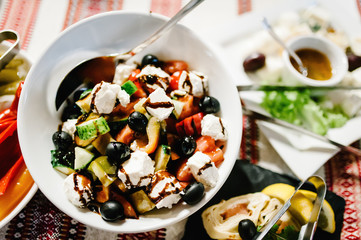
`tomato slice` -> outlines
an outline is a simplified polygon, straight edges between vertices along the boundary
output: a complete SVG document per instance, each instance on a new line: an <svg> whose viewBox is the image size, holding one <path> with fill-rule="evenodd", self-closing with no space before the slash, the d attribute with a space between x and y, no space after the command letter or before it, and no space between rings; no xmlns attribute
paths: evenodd
<svg viewBox="0 0 361 240"><path fill-rule="evenodd" d="M204 152L208 152L212 151L216 148L215 141L212 137L208 136L202 136L197 139L196 138L196 142L197 146L196 151Z"/></svg>
<svg viewBox="0 0 361 240"><path fill-rule="evenodd" d="M129 80L133 81L137 80L137 77L136 76L142 71L140 69L136 69L132 71L129 77Z"/></svg>
<svg viewBox="0 0 361 240"><path fill-rule="evenodd" d="M183 159L178 168L176 172L176 178L181 182L189 182L194 180L193 176L190 170L187 166L186 164L188 160L189 159Z"/></svg>
<svg viewBox="0 0 361 240"><path fill-rule="evenodd" d="M186 136L184 135L191 136L197 136L201 134L201 122L203 118L204 114L205 113L200 112L198 113L186 118L180 122L176 124L176 128L177 132L180 136Z"/></svg>
<svg viewBox="0 0 361 240"><path fill-rule="evenodd" d="M178 86L180 77L183 71L177 71L175 72L171 75L169 88L170 88L171 91L179 89L179 87Z"/></svg>
<svg viewBox="0 0 361 240"><path fill-rule="evenodd" d="M191 136L195 135L195 131L192 124L193 120L193 117L191 117L193 116L189 117L183 120L184 122L184 128L186 135Z"/></svg>

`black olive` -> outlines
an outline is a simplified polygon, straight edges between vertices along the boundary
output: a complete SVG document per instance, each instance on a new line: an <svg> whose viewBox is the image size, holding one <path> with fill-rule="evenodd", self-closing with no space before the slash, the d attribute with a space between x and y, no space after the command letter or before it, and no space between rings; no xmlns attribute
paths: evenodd
<svg viewBox="0 0 361 240"><path fill-rule="evenodd" d="M265 55L261 53L253 53L246 58L243 63L243 67L245 71L251 71L249 72L255 71L261 68L265 65Z"/></svg>
<svg viewBox="0 0 361 240"><path fill-rule="evenodd" d="M186 156L191 156L195 151L197 147L197 146L196 142L193 137L189 136L186 136L180 140L180 144L179 148L181 155Z"/></svg>
<svg viewBox="0 0 361 240"><path fill-rule="evenodd" d="M68 105L65 107L61 117L61 120L64 122L68 120L69 119L77 119L82 113L80 108L77 104L73 103L73 104Z"/></svg>
<svg viewBox="0 0 361 240"><path fill-rule="evenodd" d="M361 67L361 56L358 56L354 54L349 54L347 55L348 59L348 64L349 66L348 71L352 71L360 67Z"/></svg>
<svg viewBox="0 0 361 240"><path fill-rule="evenodd" d="M99 210L102 217L105 221L115 221L123 217L124 215L124 209L122 205L122 204L117 201L111 200L108 201L102 204Z"/></svg>
<svg viewBox="0 0 361 240"><path fill-rule="evenodd" d="M219 101L215 98L211 96L204 96L199 103L199 106L202 112L203 111L205 113L216 113L220 111L220 105Z"/></svg>
<svg viewBox="0 0 361 240"><path fill-rule="evenodd" d="M147 65L153 65L157 67L159 67L160 63L159 59L155 56L151 54L149 54L145 55L142 59L141 66L144 67Z"/></svg>
<svg viewBox="0 0 361 240"><path fill-rule="evenodd" d="M242 239L247 240L251 240L257 233L257 229L255 225L252 220L246 219L244 219L240 221L238 227L239 235L240 235Z"/></svg>
<svg viewBox="0 0 361 240"><path fill-rule="evenodd" d="M152 75L150 74L146 76L146 82L149 84L153 84L157 82L158 78L156 75Z"/></svg>
<svg viewBox="0 0 361 240"><path fill-rule="evenodd" d="M120 164L126 160L129 159L131 151L130 150L129 146L121 142L110 142L107 146L106 150L106 154L108 158L108 159L112 164L116 165Z"/></svg>
<svg viewBox="0 0 361 240"><path fill-rule="evenodd" d="M148 121L147 117L143 114L139 112L135 111L129 115L127 123L131 129L137 132L145 133Z"/></svg>
<svg viewBox="0 0 361 240"><path fill-rule="evenodd" d="M194 182L190 184L181 192L182 199L188 204L191 205L193 205L197 203L203 198L205 189L203 184L199 182Z"/></svg>
<svg viewBox="0 0 361 240"><path fill-rule="evenodd" d="M54 133L52 137L52 140L56 149L62 150L66 150L72 145L73 141L71 135L66 132L62 131L58 131Z"/></svg>

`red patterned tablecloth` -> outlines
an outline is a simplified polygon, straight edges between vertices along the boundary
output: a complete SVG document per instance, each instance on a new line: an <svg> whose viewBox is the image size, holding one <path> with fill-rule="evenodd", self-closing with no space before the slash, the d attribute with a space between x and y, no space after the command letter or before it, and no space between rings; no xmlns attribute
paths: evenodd
<svg viewBox="0 0 361 240"><path fill-rule="evenodd" d="M43 16L47 6L60 5L64 7L62 12L60 7L57 20L59 32L74 23L84 18L101 12L125 9L136 9L137 4L141 10L151 11L168 16L174 15L187 1L177 0L71 0L66 1L34 0L1 0L0 29L14 29L20 33L22 50L27 50L35 56L29 56L36 58L36 53L41 50L39 46L45 46L56 36L43 37L43 43L38 43L40 33L36 30L42 23L42 28L46 29ZM24 209L7 225L0 230L0 239L170 239L166 228L146 233L134 234L125 234L107 233L91 228L80 223L61 212L39 191ZM340 152L324 165L328 188L346 200L346 209L344 215L344 223L341 238L351 240L361 239L361 160L346 152ZM248 160L256 164L260 161L259 148L270 148L269 151L274 151L264 139L255 122L244 116L243 121L244 130L240 154L240 158ZM197 14L192 15L188 21L207 21L202 17L212 15L209 11L218 9L232 10L232 14L224 13L224 18L230 18L252 10L254 6L260 6L263 0L228 0L224 1L214 0L208 0L210 7L205 10L198 10ZM361 11L361 1L357 0L354 4ZM205 23L197 25L198 29L209 25ZM359 147L358 142L353 145ZM349 4L351 0L346 0Z"/></svg>

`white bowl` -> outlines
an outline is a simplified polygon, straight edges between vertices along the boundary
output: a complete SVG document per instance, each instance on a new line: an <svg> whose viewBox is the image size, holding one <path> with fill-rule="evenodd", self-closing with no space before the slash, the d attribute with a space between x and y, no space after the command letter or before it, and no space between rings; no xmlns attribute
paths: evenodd
<svg viewBox="0 0 361 240"><path fill-rule="evenodd" d="M37 192L38 188L36 184L34 183L27 193L23 198L14 208L6 217L1 220L0 221L0 228L4 227L7 224L25 207L35 194ZM14 57L17 58L24 59L24 64L22 68L23 71L27 72L29 69L31 65L31 61L27 55L22 51L21 51ZM0 53L4 53L11 45L11 44L7 42L4 42L0 44Z"/></svg>
<svg viewBox="0 0 361 240"><path fill-rule="evenodd" d="M317 50L325 54L329 59L331 64L332 72L332 77L327 80L315 80L304 76L295 69L291 63L289 54L284 49L282 56L285 66L284 78L295 80L301 83L312 86L330 86L338 84L344 77L348 70L348 61L345 52L339 47L328 39L322 37L309 35L311 36L300 36L293 39L287 44L289 48L295 51L306 48L313 49Z"/></svg>
<svg viewBox="0 0 361 240"><path fill-rule="evenodd" d="M181 203L171 209L161 209L142 216L138 220L128 219L111 223L102 220L100 216L86 209L79 209L69 202L62 190L63 183L65 176L54 170L51 165L50 150L54 148L51 138L60 123L60 113L55 110L55 94L62 79L77 63L88 58L112 53L130 49L138 44L156 30L168 19L152 13L140 13L124 11L116 11L98 15L79 22L66 30L52 43L35 64L28 75L20 100L19 109L19 137L22 151L27 165L39 188L50 201L62 211L77 220L90 226L109 231L128 233L141 232L159 229L175 223L187 217L199 209L209 201L221 187L228 176L238 155L240 146L242 126L242 115L239 97L233 82L233 77L222 59L221 55L189 29L181 25L177 25L173 30L146 49L138 57L138 61L147 53L152 53L164 60L179 59L186 61L191 68L203 72L209 76L210 94L218 99L221 105L221 115L228 124L229 136L225 154L225 160L219 168L219 181L215 187L207 191L205 196L197 205L191 206Z"/></svg>

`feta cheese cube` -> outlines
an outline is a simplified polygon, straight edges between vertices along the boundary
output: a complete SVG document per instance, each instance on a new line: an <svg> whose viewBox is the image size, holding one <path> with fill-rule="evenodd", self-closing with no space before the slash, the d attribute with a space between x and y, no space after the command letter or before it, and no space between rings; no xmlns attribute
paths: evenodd
<svg viewBox="0 0 361 240"><path fill-rule="evenodd" d="M92 102L94 106L93 112L100 114L110 114L113 110L115 106L117 98L122 106L126 106L130 101L130 96L123 90L121 88L118 84L113 84L106 82L102 82L98 84L97 84L92 91L93 98Z"/></svg>
<svg viewBox="0 0 361 240"><path fill-rule="evenodd" d="M91 189L91 181L86 177L80 174L76 173L71 173L65 180L63 185L63 189L69 201L74 205L80 208L84 208L90 201L94 199L92 187Z"/></svg>
<svg viewBox="0 0 361 240"><path fill-rule="evenodd" d="M181 199L180 193L182 188L178 180L172 175L166 171L160 170L155 173L152 178L151 185L152 187L149 196L156 205L157 209L165 207L170 208L175 204Z"/></svg>
<svg viewBox="0 0 361 240"><path fill-rule="evenodd" d="M120 90L117 95L117 98L122 106L125 107L130 103L130 96L125 90L121 89Z"/></svg>
<svg viewBox="0 0 361 240"><path fill-rule="evenodd" d="M76 130L76 127L77 119L68 119L67 121L63 122L62 129L62 131L66 132L70 135L71 135L74 140L74 134Z"/></svg>
<svg viewBox="0 0 361 240"><path fill-rule="evenodd" d="M178 85L178 89L181 90L185 91L197 97L202 97L208 89L208 77L199 72L193 71L188 72L186 71L182 71L182 72L179 79Z"/></svg>
<svg viewBox="0 0 361 240"><path fill-rule="evenodd" d="M164 89L165 90L168 88L170 75L164 71L160 68L152 65L146 65L136 77L147 84L147 87L154 89L156 89L160 87Z"/></svg>
<svg viewBox="0 0 361 240"><path fill-rule="evenodd" d="M119 169L118 174L119 179L123 182L128 189L135 187L147 186L150 182L155 169L154 165L154 161L149 157L147 153L142 151L138 150L130 154L130 159L121 164Z"/></svg>
<svg viewBox="0 0 361 240"><path fill-rule="evenodd" d="M209 136L215 139L216 140L227 140L228 136L227 130L226 129L225 124L222 119L211 114L206 114L203 118L201 122L201 135L205 136Z"/></svg>
<svg viewBox="0 0 361 240"><path fill-rule="evenodd" d="M113 83L118 85L120 86L125 82L127 81L129 77L132 72L132 71L136 69L136 65L132 64L133 65L123 64L118 64L115 70L115 74L113 79Z"/></svg>
<svg viewBox="0 0 361 240"><path fill-rule="evenodd" d="M172 112L174 108L174 106L170 99L162 88L158 88L148 96L147 100L145 101L144 106L147 112L161 121L169 117Z"/></svg>
<svg viewBox="0 0 361 240"><path fill-rule="evenodd" d="M200 182L206 186L210 187L214 187L216 184L218 180L219 175L218 170L214 164L211 160L209 156L203 153L198 151L198 152L194 153L192 157L189 158L186 164L187 166L190 170L194 178L199 182Z"/></svg>

